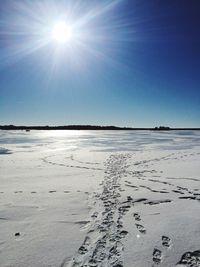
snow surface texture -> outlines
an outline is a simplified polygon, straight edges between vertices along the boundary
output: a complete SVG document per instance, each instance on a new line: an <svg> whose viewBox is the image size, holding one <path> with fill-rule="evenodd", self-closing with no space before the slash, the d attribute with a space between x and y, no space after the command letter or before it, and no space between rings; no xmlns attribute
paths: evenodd
<svg viewBox="0 0 200 267"><path fill-rule="evenodd" d="M7 267L135 267L200 267L200 132L190 131L175 132L125 131L32 131L28 132L18 131L0 131L0 267Z"/></svg>

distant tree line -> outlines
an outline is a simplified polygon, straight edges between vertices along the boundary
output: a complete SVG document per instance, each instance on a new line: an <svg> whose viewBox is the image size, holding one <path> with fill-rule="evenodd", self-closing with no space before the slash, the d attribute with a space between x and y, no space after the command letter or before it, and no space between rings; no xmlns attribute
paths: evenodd
<svg viewBox="0 0 200 267"><path fill-rule="evenodd" d="M84 125L75 125L55 126L26 126L6 125L0 125L0 130L23 130L27 131L34 130L142 130L161 131L180 130L200 130L200 128L171 128L167 126L162 126L151 128L143 128L123 127L112 126Z"/></svg>
<svg viewBox="0 0 200 267"><path fill-rule="evenodd" d="M75 125L57 126L24 126L6 125L1 125L0 128L2 130L130 130L134 128L126 127L108 126L104 126L86 125Z"/></svg>

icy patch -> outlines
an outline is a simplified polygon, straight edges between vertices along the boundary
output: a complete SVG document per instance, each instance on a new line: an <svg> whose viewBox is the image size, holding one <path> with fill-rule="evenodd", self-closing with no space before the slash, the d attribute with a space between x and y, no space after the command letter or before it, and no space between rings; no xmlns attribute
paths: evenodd
<svg viewBox="0 0 200 267"><path fill-rule="evenodd" d="M0 147L0 155L11 154L12 154L11 150Z"/></svg>

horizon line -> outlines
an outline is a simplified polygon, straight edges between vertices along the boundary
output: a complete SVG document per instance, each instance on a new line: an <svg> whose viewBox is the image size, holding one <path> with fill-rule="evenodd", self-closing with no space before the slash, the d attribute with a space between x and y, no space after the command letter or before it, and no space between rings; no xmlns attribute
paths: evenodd
<svg viewBox="0 0 200 267"><path fill-rule="evenodd" d="M84 124L56 125L16 125L10 124L8 125L0 125L0 130L156 130L160 131L165 130L165 131L174 130L200 130L200 128L198 127L173 127L165 126L145 127L134 127L124 126L104 125L96 125Z"/></svg>

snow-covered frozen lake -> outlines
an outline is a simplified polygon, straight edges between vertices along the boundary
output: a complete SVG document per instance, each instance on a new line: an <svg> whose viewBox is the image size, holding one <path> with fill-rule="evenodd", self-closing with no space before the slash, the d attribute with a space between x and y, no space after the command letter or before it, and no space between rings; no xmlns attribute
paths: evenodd
<svg viewBox="0 0 200 267"><path fill-rule="evenodd" d="M138 131L0 131L0 267L7 267L83 267L138 267L161 266L166 267L181 266L200 267L200 131L176 131L162 132Z"/></svg>

